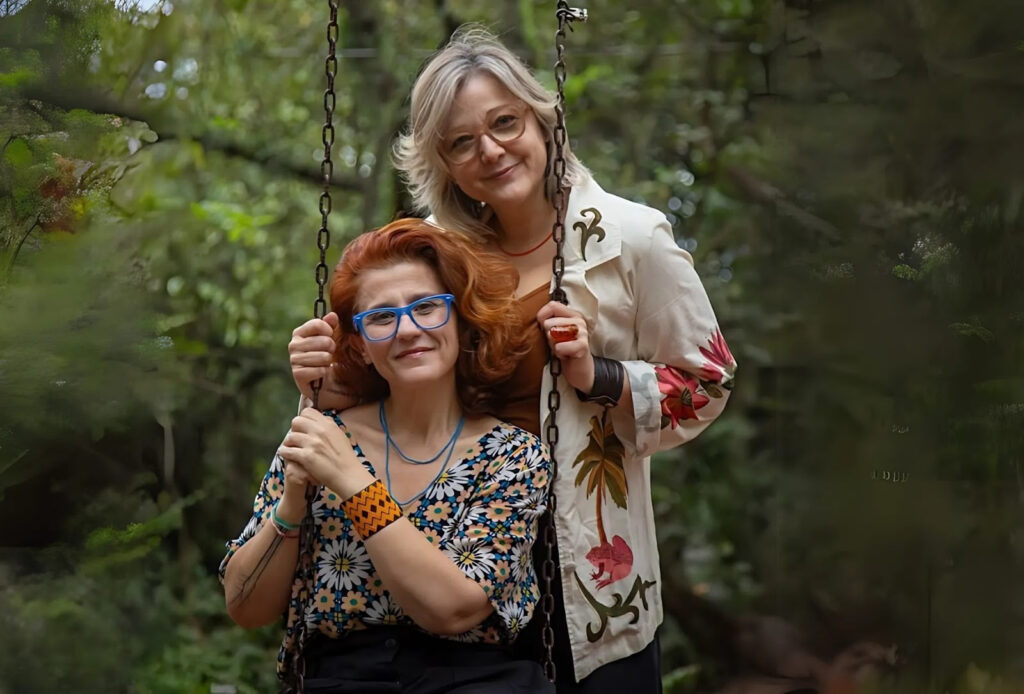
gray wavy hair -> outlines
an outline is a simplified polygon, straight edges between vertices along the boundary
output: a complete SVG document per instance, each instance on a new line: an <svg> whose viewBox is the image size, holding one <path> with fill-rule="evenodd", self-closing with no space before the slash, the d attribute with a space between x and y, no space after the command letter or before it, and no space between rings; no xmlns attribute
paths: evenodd
<svg viewBox="0 0 1024 694"><path fill-rule="evenodd" d="M396 167L403 175L418 212L433 214L441 227L481 236L493 236L493 231L486 224L491 212L460 190L449 175L447 164L440 153L447 120L457 92L470 76L483 72L493 76L510 92L529 106L541 127L547 146L547 159L545 193L550 200L557 183L553 170L557 96L545 88L522 62L491 33L478 25L466 25L455 31L447 45L428 60L413 86L408 127L399 137L394 147L393 160ZM563 150L566 164L566 183L571 186L581 183L589 173L570 150L568 140Z"/></svg>

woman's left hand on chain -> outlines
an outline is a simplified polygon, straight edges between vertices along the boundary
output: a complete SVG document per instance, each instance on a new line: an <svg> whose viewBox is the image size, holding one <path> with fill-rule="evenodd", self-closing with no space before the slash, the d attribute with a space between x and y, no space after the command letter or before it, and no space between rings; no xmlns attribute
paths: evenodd
<svg viewBox="0 0 1024 694"><path fill-rule="evenodd" d="M332 418L313 408L306 408L293 419L290 430L279 449L279 454L289 463L302 467L311 479L327 487L344 498L348 498L373 481L373 477L358 460L347 437Z"/></svg>
<svg viewBox="0 0 1024 694"><path fill-rule="evenodd" d="M559 302L550 301L538 311L537 320L543 331L552 351L561 361L563 374L570 386L588 394L593 387L594 377L594 360L590 349L587 322L581 313Z"/></svg>

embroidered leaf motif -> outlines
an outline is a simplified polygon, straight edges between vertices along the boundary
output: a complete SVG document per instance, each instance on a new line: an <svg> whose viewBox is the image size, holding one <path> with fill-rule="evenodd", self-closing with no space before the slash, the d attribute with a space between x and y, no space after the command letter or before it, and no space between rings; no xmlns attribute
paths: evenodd
<svg viewBox="0 0 1024 694"><path fill-rule="evenodd" d="M580 245L581 255L584 261L586 260L586 246L591 236L595 236L598 243L604 240L606 234L605 230L598 225L603 217L597 208L590 207L581 211L581 214L586 215L589 213L593 213L593 218L588 225L579 221L573 224L574 230L579 231L581 235Z"/></svg>
<svg viewBox="0 0 1024 694"><path fill-rule="evenodd" d="M627 509L627 497L628 487L623 465L624 446L615 433L606 408L600 418L591 416L591 430L588 434L589 443L577 456L572 467L580 466L574 483L577 488L585 481L587 498L596 494L596 503L598 530L600 541L603 545L608 541L605 533L602 515L602 506L605 493L609 495L614 503L620 508Z"/></svg>
<svg viewBox="0 0 1024 694"><path fill-rule="evenodd" d="M630 624L635 624L639 619L640 608L633 604L638 595L645 611L649 610L646 593L649 588L655 585L657 581L646 581L637 576L628 595L624 598L621 593L614 593L612 605L607 605L601 602L589 592L578 574L574 572L575 579L586 600L593 608L597 614L599 621L599 625L596 629L593 624L588 624L586 629L588 641L592 643L598 641L603 635L607 628L609 619L627 615L631 616Z"/></svg>
<svg viewBox="0 0 1024 694"><path fill-rule="evenodd" d="M701 381L701 385L709 396L716 398L720 398L724 395L720 387L713 382L709 381Z"/></svg>

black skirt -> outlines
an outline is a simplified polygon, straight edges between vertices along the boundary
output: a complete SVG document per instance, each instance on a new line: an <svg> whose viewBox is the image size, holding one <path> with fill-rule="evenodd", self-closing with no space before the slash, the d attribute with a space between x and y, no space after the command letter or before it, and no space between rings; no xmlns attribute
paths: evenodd
<svg viewBox="0 0 1024 694"><path fill-rule="evenodd" d="M464 643L435 637L407 626L379 626L351 633L337 639L315 635L305 649L306 673L303 690L308 694L554 694L554 687L545 678L538 662L515 658L510 649L490 644Z"/></svg>

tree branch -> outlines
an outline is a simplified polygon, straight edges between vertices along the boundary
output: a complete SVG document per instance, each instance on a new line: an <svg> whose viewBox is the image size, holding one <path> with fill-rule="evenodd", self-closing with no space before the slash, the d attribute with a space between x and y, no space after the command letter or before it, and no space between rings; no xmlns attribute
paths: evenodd
<svg viewBox="0 0 1024 694"><path fill-rule="evenodd" d="M23 97L66 111L81 109L101 114L107 114L148 124L161 140L189 139L200 143L206 150L219 152L229 157L237 158L257 164L273 172L284 174L319 185L323 182L319 167L304 166L246 147L241 143L210 133L193 135L178 128L169 120L123 103L115 101L105 96L67 88L51 90L40 85L35 85L23 91ZM331 179L332 187L351 192L362 193L363 185L358 179L339 176L336 172Z"/></svg>
<svg viewBox="0 0 1024 694"><path fill-rule="evenodd" d="M40 226L40 218L37 216L33 223L23 235L8 260L7 265L4 271L3 279L6 280L10 273L24 243L34 230Z"/></svg>
<svg viewBox="0 0 1024 694"><path fill-rule="evenodd" d="M782 191L774 186L757 178L748 171L737 166L731 166L726 169L727 175L737 188L751 201L773 208L781 215L792 218L801 226L807 229L818 233L833 241L838 240L841 236L841 231L829 222L799 207L790 201Z"/></svg>

